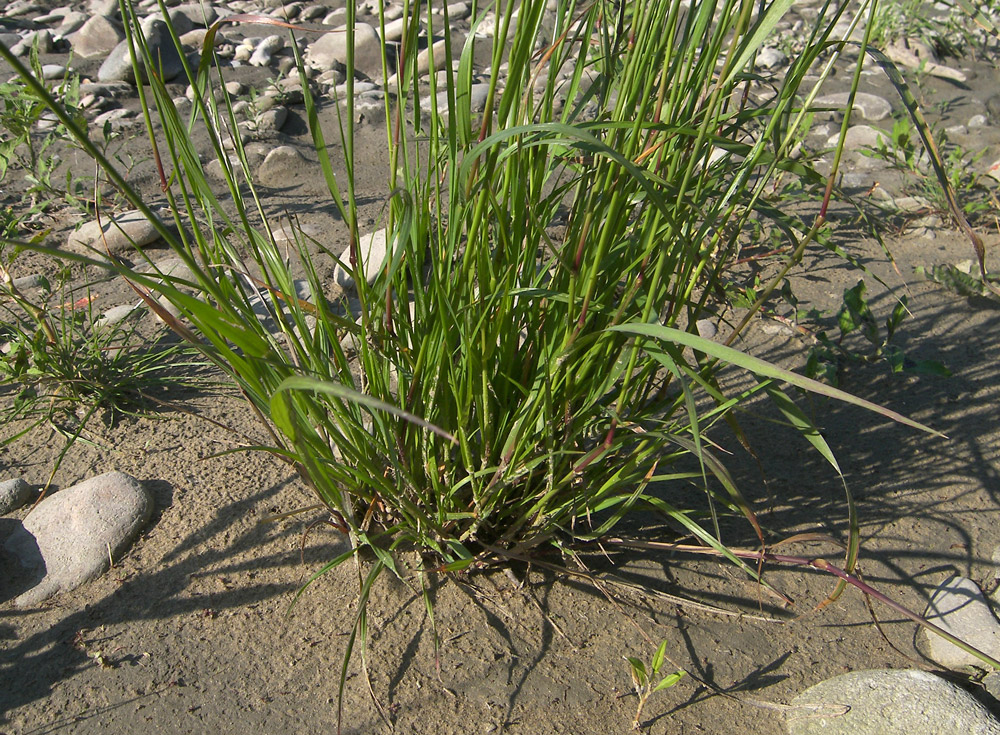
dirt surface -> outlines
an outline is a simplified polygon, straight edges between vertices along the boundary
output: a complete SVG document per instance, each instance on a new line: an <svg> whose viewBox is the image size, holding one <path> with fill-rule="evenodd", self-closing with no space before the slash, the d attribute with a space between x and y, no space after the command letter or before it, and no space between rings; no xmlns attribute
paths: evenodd
<svg viewBox="0 0 1000 735"><path fill-rule="evenodd" d="M19 610L11 604L26 582L10 558L0 557L0 733L137 733L336 732L339 671L356 612L358 577L352 564L325 573L296 598L304 583L347 544L314 510L265 524L265 518L311 505L315 500L287 466L263 453L229 453L235 436L203 420L213 418L262 443L267 437L237 396L216 391L169 396L185 408L109 425L91 423L92 441L73 445L55 474L52 492L96 474L118 469L142 480L156 497L154 519L132 549L98 580L35 609ZM798 568L769 568L767 579L796 602L789 608L727 564L654 552L609 550L586 563L644 590L608 583L604 588L536 566L469 578L432 580L439 651L417 582L381 577L372 596L367 669L380 712L368 691L359 656L354 657L344 695L344 733L399 733L594 733L629 732L636 706L625 656L648 658L663 639L672 664L691 673L680 684L651 698L642 721L647 733L783 733L784 704L805 687L849 670L934 666L915 648L916 626L885 608L875 608L885 636L874 626L863 597L850 589L834 603L815 609L835 587L831 577ZM835 402L801 398L834 450L858 505L863 542L861 567L868 582L919 613L933 588L954 569L991 590L995 585L994 549L1000 544L997 405L1000 391L1000 301L960 297L914 276L914 267L956 263L973 257L969 239L942 226L929 236L905 232L887 238L895 268L876 243L845 228L838 241L899 294L908 292L911 313L896 340L910 358L940 360L952 377L892 375L884 364L849 367L841 387L933 426L947 438L929 436ZM829 466L760 402L738 413L760 464L723 431L711 437L733 454L732 469L759 512L771 543L805 532L845 539L847 524L843 485ZM866 278L875 315L883 321L895 303L894 296L823 250L810 254L791 283L802 308L817 308L833 320L845 289ZM316 166L307 166L296 179L267 190L268 207L276 216L290 211L335 243L343 239ZM37 431L0 450L0 473L43 485L64 445L60 437ZM758 320L741 347L787 366L802 366L809 344L776 320ZM358 191L367 192L364 218L377 219L386 195L375 165L385 155L384 131L363 128ZM960 100L948 112L964 121L993 80L992 68L981 62L971 90L927 83ZM300 109L292 108L293 120L271 144L288 143L308 151ZM656 517L631 520L632 530L657 539L672 537ZM836 552L831 545L797 543L781 550L806 556ZM155 195L155 177L148 160L133 170L134 180ZM63 238L77 216L62 210L47 215ZM730 537L735 544L755 542L751 530L733 521ZM25 516L26 509L0 520L0 540ZM992 267L997 235L983 230ZM724 375L731 388L747 383L736 371ZM126 287L109 283L104 290L109 301ZM39 259L26 258L18 268L42 269ZM978 692L997 715L1000 705Z"/></svg>

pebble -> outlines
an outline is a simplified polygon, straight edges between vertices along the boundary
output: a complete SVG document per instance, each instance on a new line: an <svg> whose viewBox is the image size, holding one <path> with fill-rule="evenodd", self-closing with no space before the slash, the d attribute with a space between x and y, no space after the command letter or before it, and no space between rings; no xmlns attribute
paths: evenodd
<svg viewBox="0 0 1000 735"><path fill-rule="evenodd" d="M158 60L163 81L171 81L183 72L183 64L170 36L165 21L153 19L143 23L145 37L153 58ZM135 76L132 64L127 40L123 40L112 50L99 69L97 75L98 81L105 82L126 81L135 85Z"/></svg>
<svg viewBox="0 0 1000 735"><path fill-rule="evenodd" d="M381 270L386 257L386 232L383 228L359 237L359 246L362 271L366 280L370 284L374 282ZM340 259L347 268L338 263L334 270L333 279L340 287L346 291L354 288L354 281L348 269L350 265L350 249L348 245L340 255Z"/></svg>
<svg viewBox="0 0 1000 735"><path fill-rule="evenodd" d="M58 37L65 37L80 29L91 16L82 12L74 11L70 11L63 16L59 25L55 28L54 35Z"/></svg>
<svg viewBox="0 0 1000 735"><path fill-rule="evenodd" d="M365 23L357 23L355 27L354 50L355 70L372 79L382 78L382 43L375 28ZM310 65L319 71L324 71L334 68L338 65L345 65L347 61L347 36L345 28L340 28L323 35L309 45L305 56Z"/></svg>
<svg viewBox="0 0 1000 735"><path fill-rule="evenodd" d="M446 41L442 39L436 42L430 47L420 52L417 57L417 73L421 75L428 74L431 70L432 56L435 71L444 67L446 60Z"/></svg>
<svg viewBox="0 0 1000 735"><path fill-rule="evenodd" d="M136 113L127 109L121 108L115 108L107 111L95 117L93 121L93 129L101 129L107 123L112 123L114 127L121 127L120 123L128 119L135 117Z"/></svg>
<svg viewBox="0 0 1000 735"><path fill-rule="evenodd" d="M210 26L218 19L220 14L215 7L207 3L203 4L199 3L185 3L170 9L170 14L171 18L181 15L185 16L192 26Z"/></svg>
<svg viewBox="0 0 1000 735"><path fill-rule="evenodd" d="M771 47L764 46L758 53L756 59L756 64L757 68L768 70L776 69L782 67L787 64L788 60L787 56L781 50Z"/></svg>
<svg viewBox="0 0 1000 735"><path fill-rule="evenodd" d="M277 52L284 48L284 37L277 35L271 35L261 40L254 50L248 61L250 65L259 67L268 66Z"/></svg>
<svg viewBox="0 0 1000 735"><path fill-rule="evenodd" d="M718 330L714 320L710 318L706 318L696 321L696 327L697 331L700 336L706 339L712 339L716 337Z"/></svg>
<svg viewBox="0 0 1000 735"><path fill-rule="evenodd" d="M258 134L269 134L279 132L287 120L288 116L288 111L286 107L278 106L263 112L256 117L255 124L255 129Z"/></svg>
<svg viewBox="0 0 1000 735"><path fill-rule="evenodd" d="M51 31L46 29L29 32L10 48L12 54L19 57L27 55L36 44L40 53L47 54L53 53L56 47L54 37Z"/></svg>
<svg viewBox="0 0 1000 735"><path fill-rule="evenodd" d="M987 116L980 113L981 114L976 114L970 117L966 125L967 129L976 129L986 127L988 120Z"/></svg>
<svg viewBox="0 0 1000 735"><path fill-rule="evenodd" d="M924 51L925 47L921 45L914 48L914 41L891 43L885 50L886 56L895 63L901 66L912 69L919 69L932 76L964 84L968 79L968 75L960 70L940 64L932 60L933 54L928 51Z"/></svg>
<svg viewBox="0 0 1000 735"><path fill-rule="evenodd" d="M32 491L31 486L22 478L14 478L8 480L0 481L0 515L5 515L23 506L30 498Z"/></svg>
<svg viewBox="0 0 1000 735"><path fill-rule="evenodd" d="M846 673L820 683L806 690L793 699L786 714L786 725L790 735L954 735L1000 735L1000 723L971 695L959 687L927 672L916 670L871 670Z"/></svg>
<svg viewBox="0 0 1000 735"><path fill-rule="evenodd" d="M311 174L308 162L296 148L289 146L280 146L273 149L266 157L258 169L258 181L265 182L269 186L278 188L290 185L297 181L302 177Z"/></svg>
<svg viewBox="0 0 1000 735"><path fill-rule="evenodd" d="M884 138L885 134L881 131L868 125L860 124L862 125L853 125L848 128L844 145L846 150L851 150L855 151L867 148L873 148L877 146L880 138ZM839 132L830 137L827 142L827 146L831 147L835 147L839 140Z"/></svg>
<svg viewBox="0 0 1000 735"><path fill-rule="evenodd" d="M14 279L13 283L14 287L20 290L25 290L35 288L40 288L49 289L49 282L42 274L32 274Z"/></svg>
<svg viewBox="0 0 1000 735"><path fill-rule="evenodd" d="M94 320L93 329L98 330L116 325L125 320L132 315L142 310L141 304L121 304L110 309Z"/></svg>
<svg viewBox="0 0 1000 735"><path fill-rule="evenodd" d="M41 68L43 80L60 80L65 78L67 74L74 71L70 68L61 64L44 64Z"/></svg>
<svg viewBox="0 0 1000 735"><path fill-rule="evenodd" d="M891 116L892 107L889 101L880 96L868 93L858 92L855 98L854 109L856 113L860 113L861 117L870 122L878 122ZM845 107L849 98L848 92L824 95L817 98L814 103L815 107L830 108L835 108L834 116L839 120L843 117L842 111Z"/></svg>
<svg viewBox="0 0 1000 735"><path fill-rule="evenodd" d="M121 254L129 251L134 247L143 247L160 239L160 235L153 224L138 210L131 210L115 215L102 217L100 221L94 220L84 224L68 237L67 246L77 250L87 250L91 248L103 253L107 249L113 254Z"/></svg>
<svg viewBox="0 0 1000 735"><path fill-rule="evenodd" d="M19 608L35 606L58 593L72 590L97 577L109 568L111 560L119 557L150 519L153 508L152 495L134 478L122 472L108 472L45 497L10 535L5 543L6 550L17 558L21 565L35 572L38 583L15 599L14 604Z"/></svg>
<svg viewBox="0 0 1000 735"><path fill-rule="evenodd" d="M956 575L944 581L932 595L924 616L929 621L993 657L1000 659L1000 626L981 590L972 580ZM943 666L958 667L969 665L985 667L985 663L937 635L925 629L921 629L921 634L928 646L930 658Z"/></svg>

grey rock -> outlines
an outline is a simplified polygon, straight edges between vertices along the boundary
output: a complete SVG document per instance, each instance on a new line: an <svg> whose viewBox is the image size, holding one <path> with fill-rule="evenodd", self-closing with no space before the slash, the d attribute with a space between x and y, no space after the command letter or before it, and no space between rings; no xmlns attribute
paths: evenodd
<svg viewBox="0 0 1000 735"><path fill-rule="evenodd" d="M298 18L301 12L302 8L301 4L297 2L291 2L283 5L277 8L272 12L272 16L285 20L289 20Z"/></svg>
<svg viewBox="0 0 1000 735"><path fill-rule="evenodd" d="M849 171L842 174L840 184L845 189L863 189L867 190L871 189L878 179L873 173L867 172Z"/></svg>
<svg viewBox="0 0 1000 735"><path fill-rule="evenodd" d="M299 14L298 20L306 22L310 21L314 21L326 15L328 8L321 5L311 5L311 6L303 8Z"/></svg>
<svg viewBox="0 0 1000 735"><path fill-rule="evenodd" d="M384 228L360 236L359 243L361 266L364 276L369 284L373 283L381 270L386 258L386 232ZM333 279L344 290L354 288L354 281L348 269L339 264L334 268ZM350 266L350 248L349 246L340 254L340 259L345 265Z"/></svg>
<svg viewBox="0 0 1000 735"><path fill-rule="evenodd" d="M93 15L99 15L111 18L120 18L120 8L117 0L90 0L87 4L87 11Z"/></svg>
<svg viewBox="0 0 1000 735"><path fill-rule="evenodd" d="M315 81L318 85L322 85L330 87L337 87L345 82L346 78L346 74L344 70L339 68L330 69L322 72L315 77Z"/></svg>
<svg viewBox="0 0 1000 735"><path fill-rule="evenodd" d="M384 31L386 42L399 42L401 41L409 19L403 18L397 19L386 23Z"/></svg>
<svg viewBox="0 0 1000 735"><path fill-rule="evenodd" d="M158 240L160 236L155 227L139 210L131 210L115 215L102 217L100 221L94 220L83 225L70 235L67 245L71 248L82 250L92 248L102 252L107 248L113 254L123 253L134 247L142 247Z"/></svg>
<svg viewBox="0 0 1000 735"><path fill-rule="evenodd" d="M696 326L699 336L700 336L706 339L712 339L716 337L718 331L715 322L711 319L705 318L697 321Z"/></svg>
<svg viewBox="0 0 1000 735"><path fill-rule="evenodd" d="M284 37L277 35L271 35L261 40L254 50L247 62L252 66L256 66L260 67L267 66L271 61L274 55L284 47Z"/></svg>
<svg viewBox="0 0 1000 735"><path fill-rule="evenodd" d="M373 26L363 23L357 23L355 27L354 50L355 70L373 79L380 78L382 73L382 42ZM307 59L310 65L319 70L324 71L347 63L347 35L344 27L324 35L310 44L307 50Z"/></svg>
<svg viewBox="0 0 1000 735"><path fill-rule="evenodd" d="M880 137L885 138L884 133L868 125L860 124L862 125L852 125L847 132L844 143L845 149L854 151L877 146ZM833 147L837 145L840 135L839 132L830 137L827 142L828 147Z"/></svg>
<svg viewBox="0 0 1000 735"><path fill-rule="evenodd" d="M0 481L0 515L5 515L21 507L27 502L31 495L32 491L31 486L22 478L15 478L10 480Z"/></svg>
<svg viewBox="0 0 1000 735"><path fill-rule="evenodd" d="M55 42L54 37L51 31L47 29L32 31L23 36L20 41L10 48L11 52L14 56L23 56L29 53L33 46L37 45L39 53L47 54L55 52Z"/></svg>
<svg viewBox="0 0 1000 735"><path fill-rule="evenodd" d="M431 65L433 60L434 71L441 69L445 64L446 60L446 41L442 39L420 52L417 57L417 73L423 75L431 71Z"/></svg>
<svg viewBox="0 0 1000 735"><path fill-rule="evenodd" d="M343 26L346 22L346 17L347 15L346 8L343 7L335 9L326 15L321 22L323 25L334 26Z"/></svg>
<svg viewBox="0 0 1000 735"><path fill-rule="evenodd" d="M449 4L447 7L448 16L450 21L462 20L468 17L471 13L471 8L469 3L462 1Z"/></svg>
<svg viewBox="0 0 1000 735"><path fill-rule="evenodd" d="M766 70L777 69L787 64L788 60L787 56L781 50L771 47L764 46L758 53L756 59L756 66Z"/></svg>
<svg viewBox="0 0 1000 735"><path fill-rule="evenodd" d="M986 106L987 112L992 119L1000 119L1000 94L996 94L989 97L986 101Z"/></svg>
<svg viewBox="0 0 1000 735"><path fill-rule="evenodd" d="M972 580L956 575L944 581L934 592L924 614L926 619L953 635L995 658L1000 658L1000 626L981 590ZM930 658L943 666L956 667L967 665L984 665L980 660L937 635L922 628L921 634L928 646Z"/></svg>
<svg viewBox="0 0 1000 735"><path fill-rule="evenodd" d="M888 100L877 95L859 92L855 97L854 110L860 113L865 120L875 122L888 118L892 112L892 107ZM833 108L841 111L846 107L849 97L848 93L836 93L822 96L817 98L814 103L816 107Z"/></svg>
<svg viewBox="0 0 1000 735"><path fill-rule="evenodd" d="M984 677L981 683L986 691L995 699L1000 700L1000 672L996 671L992 671Z"/></svg>
<svg viewBox="0 0 1000 735"><path fill-rule="evenodd" d="M195 26L185 14L176 14L168 9L168 17L171 23L174 27L175 32L180 36L192 30ZM153 19L164 20L163 14L158 9L148 15L146 19Z"/></svg>
<svg viewBox="0 0 1000 735"><path fill-rule="evenodd" d="M278 132L286 122L288 115L288 109L282 106L279 106L263 112L256 118L255 124L257 132L262 134Z"/></svg>
<svg viewBox="0 0 1000 735"><path fill-rule="evenodd" d="M45 11L44 7L38 3L30 2L30 0L13 0L13 2L8 3L5 9L5 14L11 17L16 17L41 13Z"/></svg>
<svg viewBox="0 0 1000 735"><path fill-rule="evenodd" d="M290 146L279 146L271 151L265 158L258 171L258 179L273 187L283 187L294 183L308 173L308 163L298 150Z"/></svg>
<svg viewBox="0 0 1000 735"><path fill-rule="evenodd" d="M92 126L96 129L100 129L107 123L112 123L112 127L116 129L123 126L126 121L135 117L135 113L125 108L115 108L102 113L94 118Z"/></svg>
<svg viewBox="0 0 1000 735"><path fill-rule="evenodd" d="M487 83L477 83L470 86L470 107L472 112L476 113L480 113L484 111L488 98L490 85Z"/></svg>
<svg viewBox="0 0 1000 735"><path fill-rule="evenodd" d="M986 127L989 121L986 115L980 114L971 115L966 126L970 129L976 129Z"/></svg>
<svg viewBox="0 0 1000 735"><path fill-rule="evenodd" d="M901 66L912 69L919 69L932 76L956 82L963 83L968 80L968 75L960 70L937 63L933 59L933 53L928 47L911 39L890 44L885 50L886 56L895 63Z"/></svg>
<svg viewBox="0 0 1000 735"><path fill-rule="evenodd" d="M182 60L170 36L166 23L158 19L143 23L144 34L152 57L157 60L157 72L162 74L163 81L171 81L181 74L183 70ZM131 61L127 40L123 40L112 50L98 71L97 77L100 82L126 81L135 84L135 76Z"/></svg>
<svg viewBox="0 0 1000 735"><path fill-rule="evenodd" d="M182 15L186 17L192 26L209 26L217 20L219 15L216 9L207 3L203 4L195 3L185 3L170 9L170 14L172 19L175 15Z"/></svg>
<svg viewBox="0 0 1000 735"><path fill-rule="evenodd" d="M66 74L72 70L61 64L44 64L41 68L43 80L60 80L65 78Z"/></svg>
<svg viewBox="0 0 1000 735"><path fill-rule="evenodd" d="M21 608L36 605L60 592L72 590L97 577L110 567L109 556L113 559L124 552L152 515L153 501L149 492L135 478L120 472L111 472L85 481L45 498L10 535L5 543L6 550L17 558L23 566L33 570L40 578L36 585L15 599L14 605Z"/></svg>
<svg viewBox="0 0 1000 735"><path fill-rule="evenodd" d="M978 701L959 687L931 674L916 670L873 670L847 673L822 682L806 690L793 699L786 713L786 725L790 735L975 735L1000 735L1000 725Z"/></svg>
<svg viewBox="0 0 1000 735"><path fill-rule="evenodd" d="M32 274L14 279L13 284L17 289L22 290L37 288L49 289L49 283L43 274Z"/></svg>
<svg viewBox="0 0 1000 735"><path fill-rule="evenodd" d="M91 16L87 14L77 11L70 11L63 16L59 25L55 30L55 35L59 37L65 37L80 29Z"/></svg>
<svg viewBox="0 0 1000 735"><path fill-rule="evenodd" d="M141 312L142 308L141 304L124 304L113 307L94 320L93 329L96 331L119 324L134 314Z"/></svg>
<svg viewBox="0 0 1000 735"><path fill-rule="evenodd" d="M203 47L209 30L205 28L194 28L194 29L180 36L179 38L181 42L185 47L189 47L200 52Z"/></svg>

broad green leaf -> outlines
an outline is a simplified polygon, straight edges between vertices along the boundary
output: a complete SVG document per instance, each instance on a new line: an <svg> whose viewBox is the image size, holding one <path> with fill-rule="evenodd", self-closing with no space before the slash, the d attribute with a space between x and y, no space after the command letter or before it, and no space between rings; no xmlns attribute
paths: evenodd
<svg viewBox="0 0 1000 735"><path fill-rule="evenodd" d="M681 680L686 673L686 672L682 670L666 676L660 681L652 691L655 692L674 686Z"/></svg>
<svg viewBox="0 0 1000 735"><path fill-rule="evenodd" d="M613 331L644 336L684 345L727 363L747 370L761 377L777 379L816 394L839 400L868 410L900 423L943 438L944 434L940 432L891 410L843 391L807 378L750 355L678 329L655 324L628 323L609 327Z"/></svg>

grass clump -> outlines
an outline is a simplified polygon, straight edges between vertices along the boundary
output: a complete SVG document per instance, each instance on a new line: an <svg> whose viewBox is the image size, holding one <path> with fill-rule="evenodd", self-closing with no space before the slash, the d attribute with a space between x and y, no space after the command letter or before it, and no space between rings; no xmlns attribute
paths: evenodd
<svg viewBox="0 0 1000 735"><path fill-rule="evenodd" d="M162 402L166 391L183 386L192 387L200 381L194 374L208 365L187 344L161 338L169 336L164 327L144 330L136 316L146 313L141 309L120 320L110 319L93 308L100 296L88 286L80 290L68 287L69 268L59 273L55 288L45 277L38 277L30 295L10 276L9 263L0 265L0 390L8 393L10 401L0 409L2 422L25 421L4 443L12 442L45 424L67 440L50 476L54 475L67 448L82 435L89 420L101 411L108 422L149 409Z"/></svg>
<svg viewBox="0 0 1000 735"><path fill-rule="evenodd" d="M646 1L525 0L472 5L473 31L459 48L448 17L421 3L404 3L405 32L397 48L383 47L386 154L385 261L373 262L359 220L355 175L354 59L350 51L336 147L328 146L298 53L310 133L349 246L344 260L322 243L298 237L297 262L314 297L304 301L292 267L267 226L266 196L256 188L240 139L231 139L238 163L230 165L222 130L237 128L231 104L213 67L214 26L206 36L190 118L183 117L155 75L140 89L154 154L164 165L164 194L181 228L160 231L193 275L188 280L114 266L136 285L167 298L181 315L174 318L147 295L151 307L227 372L271 431L273 452L291 462L351 539L353 548L328 566L357 558L361 575L358 619L347 650L367 632L365 606L377 576L387 569L399 575L458 572L556 552L571 557L608 534L632 510L657 510L701 546L721 554L756 578L757 571L728 550L717 523L721 511L743 515L764 543L763 531L705 434L728 423L742 439L731 409L755 394L768 393L791 423L837 468L825 440L780 389L780 381L879 410L869 404L697 335L695 328L755 219L769 220L788 239L791 268L825 223L825 208L813 224L797 220L768 197L778 174L820 181L791 151L818 85L801 87L808 73L825 79L841 47L830 34L843 12L826 6L803 50L773 94L757 95L753 58L791 3ZM227 177L229 205L212 192L188 129L203 124ZM335 304L325 297L317 263L332 259L354 276L353 298ZM485 114L471 110L476 48L485 44L491 60ZM79 129L76 137L138 209L153 212ZM729 397L717 378L727 364L754 372L756 387ZM122 6L137 57L153 68L135 16ZM690 489L679 508L653 489L665 482ZM356 7L347 4L345 46L354 49ZM445 82L418 72L422 52ZM857 538L852 532L846 566L854 565ZM489 18L493 34L476 34ZM334 151L346 176L335 174ZM443 45L425 43L440 33Z"/></svg>

